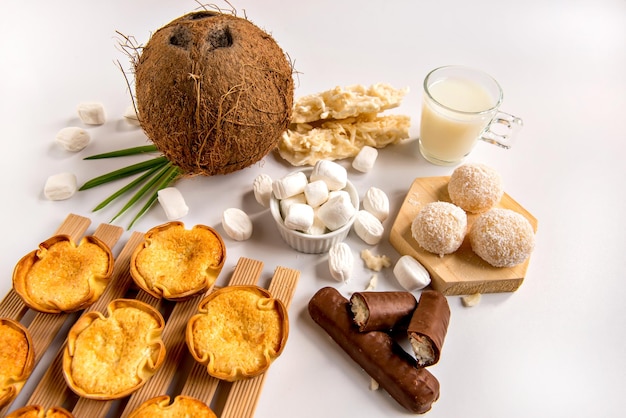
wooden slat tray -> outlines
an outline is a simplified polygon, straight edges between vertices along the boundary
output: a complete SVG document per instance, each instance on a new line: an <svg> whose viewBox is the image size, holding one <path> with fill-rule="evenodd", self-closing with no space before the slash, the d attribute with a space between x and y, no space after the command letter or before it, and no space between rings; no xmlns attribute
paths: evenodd
<svg viewBox="0 0 626 418"><path fill-rule="evenodd" d="M179 394L195 397L212 406L218 417L229 418L253 417L267 372L255 378L231 383L220 381L208 375L204 366L196 363L188 352L185 341L185 330L188 319L195 313L199 302L206 294L178 303L156 299L135 287L129 272L130 258L134 249L143 240L143 233L133 232L116 259L113 276L101 298L84 312L96 310L104 313L109 302L117 298L135 298L150 304L161 311L166 321L163 337L167 352L165 362L153 377L141 388L125 399L113 401L98 401L78 397L67 387L62 372L62 347L50 356L52 359L40 381L35 384L26 405L62 406L78 417L126 417L143 402L153 397L166 394L174 397ZM79 314L61 315L45 314L36 312L28 327L35 347L36 365L42 359L60 333L69 331L69 327L64 325L77 319ZM288 309L300 276L299 271L277 266L268 288L273 296L281 300ZM263 269L263 262L242 257L238 261L228 284L257 284ZM12 289L0 303L0 316L21 321L28 317L29 310ZM68 234L77 242L92 223L88 219L71 213L54 234ZM98 227L94 234L113 248L120 238L123 231L120 227L104 224ZM4 415L12 405L7 405L0 413Z"/></svg>
<svg viewBox="0 0 626 418"><path fill-rule="evenodd" d="M426 251L419 246L412 236L411 231L411 223L419 211L425 204L436 201L450 201L447 186L450 176L420 178L414 180L404 200L390 232L390 242L400 254L412 256L425 266L431 275L431 286L447 295L459 295L479 293L487 293L510 292L517 290L523 281L529 264L530 258L523 263L510 268L498 268L490 266L473 252L467 238L456 252L441 257ZM510 196L506 192L496 207L514 210L527 218L535 230L537 230L537 219L525 209ZM468 229L473 221L477 215L468 214Z"/></svg>

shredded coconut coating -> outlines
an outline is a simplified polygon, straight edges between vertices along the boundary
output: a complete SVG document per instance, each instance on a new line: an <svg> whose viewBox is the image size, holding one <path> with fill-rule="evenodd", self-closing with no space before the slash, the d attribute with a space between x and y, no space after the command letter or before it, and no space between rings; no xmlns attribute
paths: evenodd
<svg viewBox="0 0 626 418"><path fill-rule="evenodd" d="M294 104L292 119L292 123L307 123L325 119L343 119L360 115L366 113L376 113L399 106L403 98L408 93L408 88L396 89L386 83L377 83L368 87L363 85L354 85L343 88L338 87L322 92L300 97Z"/></svg>
<svg viewBox="0 0 626 418"><path fill-rule="evenodd" d="M523 262L530 256L535 244L535 237L533 228L529 221L522 215L512 210L495 208L481 215L476 219L469 233L469 238L472 249L477 255L494 267L512 267Z"/></svg>
<svg viewBox="0 0 626 418"><path fill-rule="evenodd" d="M412 236L423 249L441 256L455 252L461 245L467 232L467 215L461 208L451 203L439 201L430 203L424 206L413 220L411 227Z"/></svg>
<svg viewBox="0 0 626 418"><path fill-rule="evenodd" d="M472 163L462 165L455 169L450 178L448 185L448 191L452 202L468 212L475 213L479 213L487 211L500 201L504 193L500 174L494 169L483 164Z"/></svg>

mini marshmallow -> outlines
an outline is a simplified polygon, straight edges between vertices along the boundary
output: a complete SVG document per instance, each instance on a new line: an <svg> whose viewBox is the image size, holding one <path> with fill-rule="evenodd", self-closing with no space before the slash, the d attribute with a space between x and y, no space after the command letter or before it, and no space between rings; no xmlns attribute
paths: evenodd
<svg viewBox="0 0 626 418"><path fill-rule="evenodd" d="M430 275L426 269L421 263L411 256L405 255L398 259L394 267L393 272L399 284L407 291L413 291L422 289L429 285L431 281Z"/></svg>
<svg viewBox="0 0 626 418"><path fill-rule="evenodd" d="M140 124L137 113L134 106L131 105L126 108L124 115L123 115L125 120L130 124L134 126L140 126Z"/></svg>
<svg viewBox="0 0 626 418"><path fill-rule="evenodd" d="M304 193L302 193L282 200L281 199L279 203L280 209L280 211L284 218L285 215L288 211L290 206L295 203L301 203L305 204L306 203L306 199Z"/></svg>
<svg viewBox="0 0 626 418"><path fill-rule="evenodd" d="M58 200L64 200L69 198L74 195L77 190L77 180L75 175L71 173L61 173L50 176L47 180L44 187L44 194L47 199L55 201Z"/></svg>
<svg viewBox="0 0 626 418"><path fill-rule="evenodd" d="M101 103L93 102L79 104L77 109L78 115L82 122L89 125L101 125L105 123L106 119L105 111L103 106Z"/></svg>
<svg viewBox="0 0 626 418"><path fill-rule="evenodd" d="M339 194L331 198L319 208L318 216L328 229L332 231L339 229L349 221L355 213L356 209L350 200L345 199Z"/></svg>
<svg viewBox="0 0 626 418"><path fill-rule="evenodd" d="M229 237L234 240L239 241L243 241L248 239L251 237L253 230L253 225L251 220L245 212L237 208L229 208L224 211L222 215L222 226Z"/></svg>
<svg viewBox="0 0 626 418"><path fill-rule="evenodd" d="M352 274L354 263L354 257L350 248L345 242L341 242L332 246L329 251L328 254L329 269L332 277L336 280L344 283L348 282Z"/></svg>
<svg viewBox="0 0 626 418"><path fill-rule="evenodd" d="M366 243L370 245L374 245L381 241L384 232L384 228L380 220L370 213L364 210L357 211L357 213L353 227L356 234Z"/></svg>
<svg viewBox="0 0 626 418"><path fill-rule="evenodd" d="M290 205L284 218L284 223L286 227L293 230L304 231L308 230L314 224L314 211L312 207L304 203L295 203Z"/></svg>
<svg viewBox="0 0 626 418"><path fill-rule="evenodd" d="M67 151L75 152L79 151L83 149L87 146L91 139L89 133L85 130L81 128L77 127L67 127L62 129L57 133L55 137L55 141L60 145Z"/></svg>
<svg viewBox="0 0 626 418"><path fill-rule="evenodd" d="M365 194L362 204L364 209L373 215L377 218L382 222L386 220L389 215L389 200L387 195L381 189L374 187L370 187Z"/></svg>
<svg viewBox="0 0 626 418"><path fill-rule="evenodd" d="M314 208L316 208L325 202L326 202L329 196L329 191L326 182L318 180L308 183L304 190L304 195L305 195L307 204L308 204Z"/></svg>
<svg viewBox="0 0 626 418"><path fill-rule="evenodd" d="M314 166L310 177L310 181L314 181L321 180L325 181L331 191L343 189L347 183L347 172L345 168L337 163L327 160L319 160Z"/></svg>
<svg viewBox="0 0 626 418"><path fill-rule="evenodd" d="M273 182L270 176L266 174L260 174L253 180L253 190L255 198L258 203L264 207L268 207L270 200L272 192L272 184Z"/></svg>
<svg viewBox="0 0 626 418"><path fill-rule="evenodd" d="M180 191L174 187L167 187L157 191L158 200L165 213L168 220L172 220L179 219L187 215L189 209Z"/></svg>
<svg viewBox="0 0 626 418"><path fill-rule="evenodd" d="M378 152L376 148L369 146L363 146L359 152L354 158L352 163L352 167L357 170L364 173L370 171L373 167L378 156Z"/></svg>
<svg viewBox="0 0 626 418"><path fill-rule="evenodd" d="M294 172L287 175L280 179L273 181L272 188L274 194L277 199L285 199L304 192L305 187L309 183L305 173L300 171L298 172Z"/></svg>

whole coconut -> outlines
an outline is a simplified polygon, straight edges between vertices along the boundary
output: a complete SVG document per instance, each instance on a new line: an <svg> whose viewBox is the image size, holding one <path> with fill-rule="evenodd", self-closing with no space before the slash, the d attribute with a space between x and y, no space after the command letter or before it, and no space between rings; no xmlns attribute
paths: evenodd
<svg viewBox="0 0 626 418"><path fill-rule="evenodd" d="M141 125L147 136L165 157L189 175L198 174L204 175L225 174L244 168L260 160L275 147L290 122L294 91L291 64L282 50L271 36L244 18L212 11L202 11L188 14L174 20L154 33L141 52L134 67L137 108Z"/></svg>

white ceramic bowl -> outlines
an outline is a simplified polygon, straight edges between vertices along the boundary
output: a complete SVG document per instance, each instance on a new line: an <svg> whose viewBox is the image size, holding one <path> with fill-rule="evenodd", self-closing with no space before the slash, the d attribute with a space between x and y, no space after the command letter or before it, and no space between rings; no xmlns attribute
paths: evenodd
<svg viewBox="0 0 626 418"><path fill-rule="evenodd" d="M346 186L343 190L347 191L356 210L355 213L347 223L339 229L325 233L321 235L311 235L287 228L284 224L280 209L280 200L276 198L272 195L270 201L270 210L282 239L291 247L299 252L315 254L328 252L333 245L343 241L347 236L355 220L357 212L359 208L359 196L357 191L353 184L348 180ZM312 167L307 169L299 170L305 173L308 178L312 171Z"/></svg>

